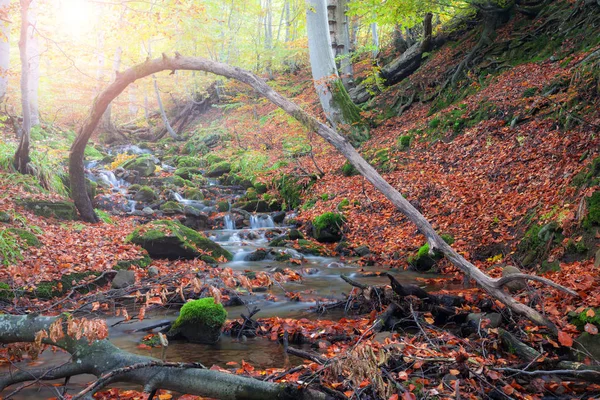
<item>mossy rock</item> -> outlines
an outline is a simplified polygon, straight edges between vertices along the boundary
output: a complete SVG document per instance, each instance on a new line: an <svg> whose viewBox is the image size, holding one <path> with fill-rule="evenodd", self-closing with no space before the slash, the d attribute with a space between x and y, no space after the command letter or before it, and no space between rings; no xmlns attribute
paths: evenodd
<svg viewBox="0 0 600 400"><path fill-rule="evenodd" d="M93 181L88 178L86 178L86 190L90 199L92 199L96 197L98 185L97 183ZM70 188L70 186L65 186L66 188Z"/></svg>
<svg viewBox="0 0 600 400"><path fill-rule="evenodd" d="M444 257L441 253L435 252L431 255L429 253L430 247L428 243L426 243L420 247L416 255L408 257L407 262L416 270L422 272L428 271L436 265L438 261ZM446 243L450 245L454 243L454 239L451 235L447 234L441 234L440 236Z"/></svg>
<svg viewBox="0 0 600 400"><path fill-rule="evenodd" d="M195 343L211 344L215 343L219 340L223 326L227 318L227 313L223 306L214 302L214 298L208 297L202 299L190 301L184 304L177 319L173 324L167 335L172 338L181 337L190 342Z"/></svg>
<svg viewBox="0 0 600 400"><path fill-rule="evenodd" d="M231 171L231 165L229 162L223 161L212 166L209 171L205 174L206 177L213 178L219 177L228 173Z"/></svg>
<svg viewBox="0 0 600 400"><path fill-rule="evenodd" d="M342 228L345 222L345 218L342 214L329 212L326 212L316 217L313 221L313 229L312 233L314 238L318 241L324 243L331 243L340 241L342 237Z"/></svg>
<svg viewBox="0 0 600 400"><path fill-rule="evenodd" d="M12 220L12 218L10 214L4 211L0 211L0 223L10 223Z"/></svg>
<svg viewBox="0 0 600 400"><path fill-rule="evenodd" d="M175 174L172 178L172 182L174 186L182 188L185 187L189 187L193 186L192 182L181 177L176 175Z"/></svg>
<svg viewBox="0 0 600 400"><path fill-rule="evenodd" d="M101 274L98 272L83 272L79 273L64 274L60 280L44 281L37 284L32 294L37 298L46 300L66 294L75 286L79 285L79 282L89 277L93 276L97 277ZM95 287L102 286L108 282L104 281L102 282L97 282L93 285L88 285L78 289L78 293L86 293L93 289L91 286Z"/></svg>
<svg viewBox="0 0 600 400"><path fill-rule="evenodd" d="M205 197L202 191L198 189L194 188L189 188L184 191L184 198L186 199L200 201L205 199Z"/></svg>
<svg viewBox="0 0 600 400"><path fill-rule="evenodd" d="M265 260L267 258L268 252L264 249L258 249L253 252L245 256L244 260L247 261L253 261L253 262Z"/></svg>
<svg viewBox="0 0 600 400"><path fill-rule="evenodd" d="M168 201L160 206L160 210L166 213L183 213L185 209L184 205L180 203L173 201Z"/></svg>
<svg viewBox="0 0 600 400"><path fill-rule="evenodd" d="M233 257L231 253L200 233L186 227L177 221L163 220L156 220L135 229L126 239L126 241L139 245L145 249L152 258L181 259L191 259L199 257L203 254L208 253L215 258L224 257L230 261Z"/></svg>
<svg viewBox="0 0 600 400"><path fill-rule="evenodd" d="M221 136L218 134L209 134L202 139L203 144L207 147L209 148L213 148L217 146L221 140Z"/></svg>
<svg viewBox="0 0 600 400"><path fill-rule="evenodd" d="M219 201L217 204L217 208L219 212L228 212L230 208L230 205L228 201Z"/></svg>
<svg viewBox="0 0 600 400"><path fill-rule="evenodd" d="M244 196L247 200L257 200L258 198L257 192L256 192L254 188L248 188Z"/></svg>
<svg viewBox="0 0 600 400"><path fill-rule="evenodd" d="M257 194L265 194L268 190L267 184L261 182L258 182L254 183L254 188Z"/></svg>
<svg viewBox="0 0 600 400"><path fill-rule="evenodd" d="M225 159L215 154L214 154L210 153L212 154L207 154L204 158L206 162L210 165L216 164L225 161Z"/></svg>
<svg viewBox="0 0 600 400"><path fill-rule="evenodd" d="M595 186L600 185L600 157L596 157L590 165L574 177L572 181L572 185L580 187L584 186L591 187Z"/></svg>
<svg viewBox="0 0 600 400"><path fill-rule="evenodd" d="M144 254L141 258L137 259L127 260L122 260L118 261L113 269L118 271L119 270L128 270L133 266L137 266L141 268L145 268L151 264L152 260L148 254Z"/></svg>
<svg viewBox="0 0 600 400"><path fill-rule="evenodd" d="M137 192L134 197L134 200L137 201L145 203L149 203L156 200L157 199L157 195L156 194L152 188L148 186L142 186Z"/></svg>
<svg viewBox="0 0 600 400"><path fill-rule="evenodd" d="M315 243L311 241L303 239L297 239L297 249L300 253L309 255L320 256L325 256L329 254L326 248Z"/></svg>
<svg viewBox="0 0 600 400"><path fill-rule="evenodd" d="M588 229L596 226L600 226L600 191L595 191L592 196L586 199L588 210L587 214L583 222L583 227Z"/></svg>
<svg viewBox="0 0 600 400"><path fill-rule="evenodd" d="M130 193L134 193L138 191L142 188L142 185L138 184L133 184L128 187L128 192Z"/></svg>
<svg viewBox="0 0 600 400"><path fill-rule="evenodd" d="M142 155L127 161L121 166L127 170L137 171L141 177L148 177L153 175L156 169L156 165L154 161L154 157L150 155Z"/></svg>
<svg viewBox="0 0 600 400"><path fill-rule="evenodd" d="M174 175L175 175L187 180L191 180L194 176L201 175L202 173L203 172L198 169L193 167L180 167L174 171Z"/></svg>
<svg viewBox="0 0 600 400"><path fill-rule="evenodd" d="M4 282L0 282L0 301L9 301L13 299L14 297L14 293L10 286L6 283Z"/></svg>
<svg viewBox="0 0 600 400"><path fill-rule="evenodd" d="M239 186L245 189L253 187L252 181L241 175L234 173L224 174L219 180L222 185L235 186Z"/></svg>
<svg viewBox="0 0 600 400"><path fill-rule="evenodd" d="M65 201L59 201L55 202L42 200L29 200L24 200L22 204L28 209L34 212L36 215L50 218L51 217L61 220L77 220L77 211L75 206L73 203Z"/></svg>
<svg viewBox="0 0 600 400"><path fill-rule="evenodd" d="M18 228L8 228L6 231L11 233L18 237L29 247L40 247L41 243L37 236L29 231L24 229Z"/></svg>
<svg viewBox="0 0 600 400"><path fill-rule="evenodd" d="M177 168L186 168L184 167L193 168L198 168L202 167L207 164L206 163L205 161L199 158L191 156L183 156L178 158L177 163Z"/></svg>
<svg viewBox="0 0 600 400"><path fill-rule="evenodd" d="M268 203L262 200L254 200L239 204L239 207L235 207L250 212L257 212L261 213L280 210L280 205L279 208L277 202L273 203Z"/></svg>

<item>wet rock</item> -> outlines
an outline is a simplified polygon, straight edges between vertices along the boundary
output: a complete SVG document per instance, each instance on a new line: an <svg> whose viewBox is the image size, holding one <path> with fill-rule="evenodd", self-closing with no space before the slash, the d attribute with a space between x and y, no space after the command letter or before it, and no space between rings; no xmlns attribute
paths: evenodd
<svg viewBox="0 0 600 400"><path fill-rule="evenodd" d="M26 208L34 212L35 215L46 217L52 217L61 220L76 220L78 215L74 204L67 201L58 201L54 202L50 201L26 199L20 203Z"/></svg>
<svg viewBox="0 0 600 400"><path fill-rule="evenodd" d="M592 335L584 331L576 340L575 349L581 351L583 353L576 353L576 357L582 360L589 354L596 360L600 360L600 335Z"/></svg>
<svg viewBox="0 0 600 400"><path fill-rule="evenodd" d="M228 162L223 161L213 165L208 172L205 173L205 176L210 178L214 178L219 177L228 173L231 171L231 164Z"/></svg>
<svg viewBox="0 0 600 400"><path fill-rule="evenodd" d="M288 233L287 237L290 241L291 240L305 239L304 235L297 229L291 229Z"/></svg>
<svg viewBox="0 0 600 400"><path fill-rule="evenodd" d="M151 278L153 278L159 275L160 272L158 268L154 266L148 268L147 272L147 276Z"/></svg>
<svg viewBox="0 0 600 400"><path fill-rule="evenodd" d="M199 257L207 253L213 257L218 258L222 256L229 260L234 257L231 253L203 235L183 225L179 221L161 220L157 220L144 225L138 228L127 237L126 241L139 245L145 249L152 258L183 259L190 259Z"/></svg>
<svg viewBox="0 0 600 400"><path fill-rule="evenodd" d="M502 318L501 314L497 313L470 313L467 317L467 322L472 322L478 327L482 320L490 320L485 327L488 328L498 328L502 322Z"/></svg>
<svg viewBox="0 0 600 400"><path fill-rule="evenodd" d="M316 268L303 268L300 272L304 275L306 276L315 275L319 273L319 270Z"/></svg>
<svg viewBox="0 0 600 400"><path fill-rule="evenodd" d="M111 286L115 289L121 289L129 286L135 284L135 275L134 271L126 270L119 270L116 275L113 279Z"/></svg>
<svg viewBox="0 0 600 400"><path fill-rule="evenodd" d="M4 211L0 211L0 222L5 223L7 223L11 222L12 218L11 219L11 215Z"/></svg>
<svg viewBox="0 0 600 400"><path fill-rule="evenodd" d="M278 212L277 212L272 215L272 218L275 223L279 224L283 223L284 220L286 216L286 212L282 211Z"/></svg>
<svg viewBox="0 0 600 400"><path fill-rule="evenodd" d="M160 206L160 210L164 212L166 214L173 214L184 213L185 208L184 207L181 203L179 203L172 201L168 201Z"/></svg>
<svg viewBox="0 0 600 400"><path fill-rule="evenodd" d="M522 280L516 280L504 285L508 290L513 293L522 290L526 288L526 282ZM517 267L508 265L503 268L502 273L502 277L506 276L522 273Z"/></svg>
<svg viewBox="0 0 600 400"><path fill-rule="evenodd" d="M141 211L141 214L144 215L153 215L155 212L152 208L148 207L144 207Z"/></svg>
<svg viewBox="0 0 600 400"><path fill-rule="evenodd" d="M267 258L268 253L266 250L262 249L257 249L257 250L247 255L244 259L246 261L261 261Z"/></svg>
<svg viewBox="0 0 600 400"><path fill-rule="evenodd" d="M157 199L157 196L153 189L148 186L142 186L137 192L134 196L133 200L145 203L149 203Z"/></svg>
<svg viewBox="0 0 600 400"><path fill-rule="evenodd" d="M370 249L366 246L362 245L364 246L360 246L354 249L354 251L357 255L361 257L371 254L371 253Z"/></svg>
<svg viewBox="0 0 600 400"><path fill-rule="evenodd" d="M190 180L196 176L201 175L202 173L201 169L190 167L182 167L175 170L174 175L175 175L187 180Z"/></svg>

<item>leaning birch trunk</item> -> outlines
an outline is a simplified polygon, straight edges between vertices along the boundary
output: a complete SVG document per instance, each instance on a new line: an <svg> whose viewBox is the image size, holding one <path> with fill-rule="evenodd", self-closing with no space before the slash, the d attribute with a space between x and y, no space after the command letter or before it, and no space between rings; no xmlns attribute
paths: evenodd
<svg viewBox="0 0 600 400"><path fill-rule="evenodd" d="M379 49L380 47L378 31L377 23L373 22L372 24L371 22L372 43L373 47L372 56L373 59L376 59L379 53Z"/></svg>
<svg viewBox="0 0 600 400"><path fill-rule="evenodd" d="M250 378L199 368L181 368L174 365L165 366L160 360L127 352L118 348L106 339L89 341L84 337L78 340L63 333L67 331L67 316L46 317L31 314L18 316L8 315L0 315L0 343L35 343L38 335L43 336L42 343L61 348L72 354L72 361L53 368L45 369L22 370L0 375L0 392L8 386L22 382L54 380L84 374L92 374L99 378L102 383L94 386L89 392L82 391L72 399L93 399L93 394L107 385L118 382L128 382L142 386L145 392L162 389L212 398L229 399L268 400L272 399L291 400L295 399L314 400L325 400L327 396L320 392L291 385L272 383ZM55 323L62 325L63 336L51 339L50 328Z"/></svg>
<svg viewBox="0 0 600 400"><path fill-rule="evenodd" d="M21 65L21 100L23 119L23 130L21 138L15 154L13 164L16 170L23 174L32 173L32 169L30 165L30 144L31 116L29 104L29 90L28 86L29 80L29 68L27 50L28 22L28 14L29 0L20 0L21 14L21 24L19 46Z"/></svg>
<svg viewBox="0 0 600 400"><path fill-rule="evenodd" d="M153 74L154 87L159 108L161 115L165 128L171 137L176 140L181 140L177 134L173 129L169 121L164 108L160 95L160 93L156 77Z"/></svg>
<svg viewBox="0 0 600 400"><path fill-rule="evenodd" d="M29 81L28 85L29 95L29 103L31 123L32 128L40 124L38 94L39 90L40 68L40 59L41 53L40 51L38 34L36 33L37 15L36 11L38 4L38 0L34 0L30 2L28 10L28 19L29 23L27 45L27 53L29 64Z"/></svg>
<svg viewBox="0 0 600 400"><path fill-rule="evenodd" d="M82 218L89 222L97 222L98 218L95 214L86 190L83 161L85 147L107 106L116 97L130 84L137 80L161 71L170 70L195 70L209 72L245 83L296 119L309 129L316 132L348 159L352 165L403 214L410 220L427 239L431 252L438 251L443 254L470 279L474 280L481 288L504 304L513 312L529 319L536 324L548 327L553 334L558 334L557 327L537 311L517 301L504 291L503 287L510 281L518 279L529 279L544 283L576 297L577 293L544 278L522 274L517 274L498 279L491 278L459 254L442 239L428 221L358 153L354 147L339 133L302 110L299 106L277 93L260 78L249 71L197 57L184 57L178 54L173 59L164 55L161 59L148 60L125 71L96 98L88 117L71 147L69 163L72 195Z"/></svg>
<svg viewBox="0 0 600 400"><path fill-rule="evenodd" d="M1 34L0 43L0 103L3 102L7 92L8 84L8 78L10 54L10 20L6 19L0 19L0 36ZM0 14L8 16L10 0L0 0Z"/></svg>

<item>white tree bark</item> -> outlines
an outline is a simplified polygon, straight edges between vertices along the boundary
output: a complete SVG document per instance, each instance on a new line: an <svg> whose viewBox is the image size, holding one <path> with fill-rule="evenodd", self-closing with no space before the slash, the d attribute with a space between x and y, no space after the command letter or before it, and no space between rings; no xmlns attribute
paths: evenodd
<svg viewBox="0 0 600 400"><path fill-rule="evenodd" d="M152 76L154 83L154 87L159 108L163 122L167 131L172 138L176 140L180 140L178 136L171 126L165 111L162 100L161 101L160 93L156 77L155 75Z"/></svg>
<svg viewBox="0 0 600 400"><path fill-rule="evenodd" d="M39 44L39 36L36 31L37 17L37 12L38 0L32 0L29 7L28 16L28 20L29 24L28 29L27 52L29 67L29 83L28 87L29 95L29 107L31 115L31 127L36 126L40 124L38 95L39 89L40 67L40 58L41 54Z"/></svg>
<svg viewBox="0 0 600 400"><path fill-rule="evenodd" d="M6 96L8 85L9 58L10 48L10 21L8 19L0 19L0 102L2 102ZM8 8L11 0L0 0L0 13L3 15L8 15Z"/></svg>
<svg viewBox="0 0 600 400"><path fill-rule="evenodd" d="M137 115L139 108L137 103L137 99L138 85L136 84L132 84L129 88L129 106L128 108L129 114L131 118L135 118Z"/></svg>
<svg viewBox="0 0 600 400"><path fill-rule="evenodd" d="M334 128L342 121L341 112L335 105L333 101L333 96L329 86L330 81L339 79L338 73L333 54L327 14L327 0L306 0L307 6L306 19L310 61L314 85L320 100L323 109L328 120Z"/></svg>
<svg viewBox="0 0 600 400"><path fill-rule="evenodd" d="M103 116L103 122L102 124L104 129L108 131L115 131L114 125L112 121L112 107L113 106L109 105L106 110ZM116 77L118 72L120 68L122 51L122 47L118 46L115 51L113 63L113 70L111 75Z"/></svg>
<svg viewBox="0 0 600 400"><path fill-rule="evenodd" d="M344 87L349 88L353 81L353 70L350 55L350 37L349 20L346 14L347 8L347 0L329 0L329 22L331 34L332 47L335 57L339 60L338 65Z"/></svg>
<svg viewBox="0 0 600 400"><path fill-rule="evenodd" d="M372 24L371 22L372 43L373 47L372 56L374 58L376 58L379 53L380 45L378 31L377 23L373 22Z"/></svg>

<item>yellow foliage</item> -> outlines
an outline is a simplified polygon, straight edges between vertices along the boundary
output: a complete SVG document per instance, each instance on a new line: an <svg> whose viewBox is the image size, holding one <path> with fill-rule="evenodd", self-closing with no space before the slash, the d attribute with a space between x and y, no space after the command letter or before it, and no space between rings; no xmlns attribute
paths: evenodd
<svg viewBox="0 0 600 400"><path fill-rule="evenodd" d="M113 170L123 165L127 161L136 157L135 155L125 154L126 153L121 153L116 156L116 157L114 161L110 164L110 169Z"/></svg>

